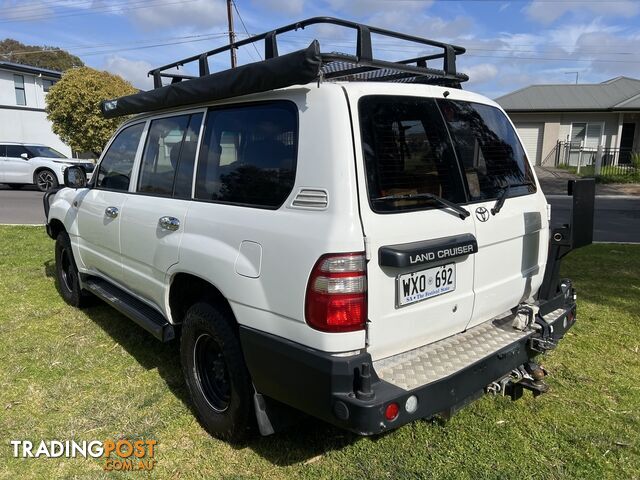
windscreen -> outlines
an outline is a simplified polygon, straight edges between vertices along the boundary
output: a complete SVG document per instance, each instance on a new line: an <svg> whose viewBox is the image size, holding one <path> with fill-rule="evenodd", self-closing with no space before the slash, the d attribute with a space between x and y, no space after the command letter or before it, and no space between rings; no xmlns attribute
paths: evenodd
<svg viewBox="0 0 640 480"><path fill-rule="evenodd" d="M505 186L509 186L509 196L523 195L536 190L526 157L513 129L504 114L497 108L475 103L416 97L377 95L362 97L359 102L360 127L369 198L372 210L379 213L418 210L442 206L432 196L437 196L456 203L496 198Z"/></svg>
<svg viewBox="0 0 640 480"><path fill-rule="evenodd" d="M26 146L27 149L31 157L36 157L59 158L67 158L66 156L57 151L50 147L42 146Z"/></svg>

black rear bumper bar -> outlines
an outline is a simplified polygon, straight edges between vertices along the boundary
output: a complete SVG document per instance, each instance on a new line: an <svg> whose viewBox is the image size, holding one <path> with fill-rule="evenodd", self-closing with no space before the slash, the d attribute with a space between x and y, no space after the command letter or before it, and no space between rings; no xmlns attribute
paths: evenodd
<svg viewBox="0 0 640 480"><path fill-rule="evenodd" d="M482 393L489 384L507 375L514 369L530 361L539 353L540 339L547 345L557 343L575 322L575 304L572 297L562 305L562 312L545 330L545 339L537 332L523 338L448 377L408 391L379 378L371 367L371 395L359 395L362 384L363 365L373 366L369 353L361 353L351 356L339 357L311 349L279 337L245 327L240 327L240 336L245 358L256 388L259 393L340 427L362 435L376 434L401 426L414 420L453 410L478 394ZM392 402L399 404L400 412L394 421L386 421L385 408ZM417 396L419 408L410 414L404 407L409 396Z"/></svg>

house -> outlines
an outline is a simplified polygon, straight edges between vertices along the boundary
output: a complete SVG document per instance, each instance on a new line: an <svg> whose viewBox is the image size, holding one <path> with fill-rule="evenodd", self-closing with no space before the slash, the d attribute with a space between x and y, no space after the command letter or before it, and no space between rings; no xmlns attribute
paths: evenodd
<svg viewBox="0 0 640 480"><path fill-rule="evenodd" d="M61 78L61 72L3 61L0 61L0 141L5 142L37 143L49 146L70 157L71 150L52 130L51 122L47 119L45 111L45 98L50 87Z"/></svg>
<svg viewBox="0 0 640 480"><path fill-rule="evenodd" d="M532 160L537 165L555 165L563 156L569 165L593 163L594 153L600 146L606 157L616 164L630 163L631 152L640 151L640 80L626 77L617 77L597 84L531 85L498 98L496 102L502 106L511 118Z"/></svg>

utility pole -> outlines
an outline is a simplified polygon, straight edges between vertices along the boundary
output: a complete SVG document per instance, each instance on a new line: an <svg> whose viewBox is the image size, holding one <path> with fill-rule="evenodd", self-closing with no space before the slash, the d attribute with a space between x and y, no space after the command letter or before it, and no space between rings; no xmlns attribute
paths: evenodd
<svg viewBox="0 0 640 480"><path fill-rule="evenodd" d="M579 77L579 73L578 71L574 71L572 72L565 72L565 74L575 74L576 78L575 80L575 84L578 84Z"/></svg>
<svg viewBox="0 0 640 480"><path fill-rule="evenodd" d="M231 45L235 44L235 34L233 24L233 15L232 11L233 7L232 0L227 0L228 27L229 31L229 40ZM237 66L236 49L235 47L230 48L231 68L235 68Z"/></svg>

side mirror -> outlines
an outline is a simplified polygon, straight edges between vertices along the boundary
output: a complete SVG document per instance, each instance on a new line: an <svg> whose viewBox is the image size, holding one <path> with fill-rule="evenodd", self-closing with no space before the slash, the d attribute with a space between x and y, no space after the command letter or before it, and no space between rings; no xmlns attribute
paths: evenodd
<svg viewBox="0 0 640 480"><path fill-rule="evenodd" d="M25 160L29 160L29 157L27 153L26 153L19 154L21 155L19 156Z"/></svg>
<svg viewBox="0 0 640 480"><path fill-rule="evenodd" d="M87 186L87 179L85 171L81 167L75 166L70 166L65 169L64 174L64 183L66 187L75 189L84 188Z"/></svg>

